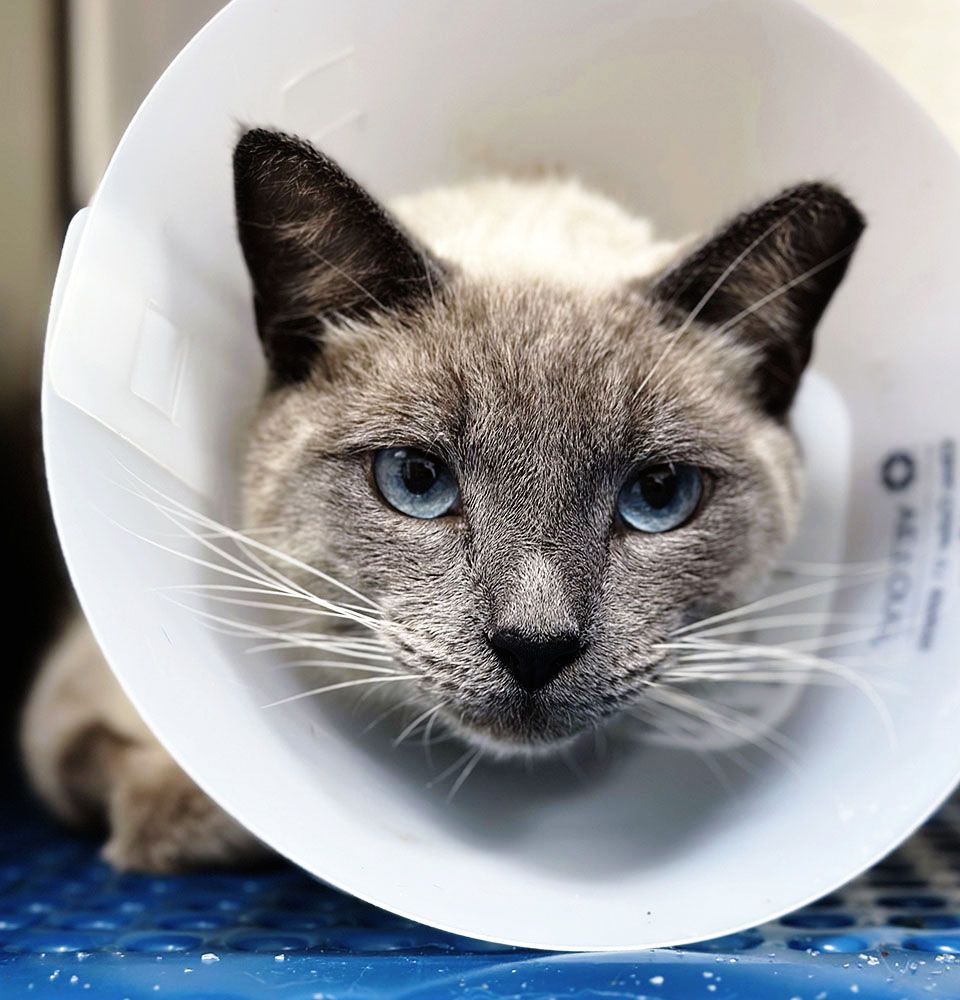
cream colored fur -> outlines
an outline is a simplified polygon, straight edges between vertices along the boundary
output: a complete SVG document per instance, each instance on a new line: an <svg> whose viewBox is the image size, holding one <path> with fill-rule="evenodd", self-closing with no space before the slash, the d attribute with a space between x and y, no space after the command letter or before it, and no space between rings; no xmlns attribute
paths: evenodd
<svg viewBox="0 0 960 1000"><path fill-rule="evenodd" d="M441 258L455 262L474 277L499 281L547 280L552 284L598 292L612 289L632 279L656 271L676 255L678 244L656 240L650 222L629 214L619 204L588 190L575 178L551 177L532 180L486 178L395 200L393 210L405 225Z"/></svg>

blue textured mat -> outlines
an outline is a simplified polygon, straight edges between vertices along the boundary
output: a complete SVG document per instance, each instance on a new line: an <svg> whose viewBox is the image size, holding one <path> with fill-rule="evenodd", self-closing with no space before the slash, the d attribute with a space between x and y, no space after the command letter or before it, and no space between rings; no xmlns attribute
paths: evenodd
<svg viewBox="0 0 960 1000"><path fill-rule="evenodd" d="M950 805L907 845L844 890L782 920L742 934L681 949L610 955L550 955L463 939L399 919L319 885L286 865L254 873L216 873L164 878L115 874L97 858L94 844L68 836L31 811L20 812L8 803L0 830L0 997L67 995L109 998L169 997L218 1000L275 996L279 998L528 998L697 998L721 1000L960 997L960 806Z"/></svg>

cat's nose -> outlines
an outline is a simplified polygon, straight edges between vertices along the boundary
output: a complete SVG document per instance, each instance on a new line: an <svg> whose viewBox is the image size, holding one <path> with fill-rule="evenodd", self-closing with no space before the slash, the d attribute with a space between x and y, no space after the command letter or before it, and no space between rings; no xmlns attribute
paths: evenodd
<svg viewBox="0 0 960 1000"><path fill-rule="evenodd" d="M513 676L523 689L531 693L545 686L586 649L586 644L578 636L571 634L556 635L544 638L534 638L512 630L499 630L488 636L488 642L501 663Z"/></svg>

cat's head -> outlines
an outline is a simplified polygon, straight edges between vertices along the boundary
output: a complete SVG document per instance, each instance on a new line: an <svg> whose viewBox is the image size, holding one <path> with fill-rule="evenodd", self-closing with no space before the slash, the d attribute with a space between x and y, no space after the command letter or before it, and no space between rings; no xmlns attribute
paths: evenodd
<svg viewBox="0 0 960 1000"><path fill-rule="evenodd" d="M797 523L801 491L799 454L786 418L812 348L813 330L843 276L864 222L844 195L824 184L800 185L739 216L666 270L600 291L549 281L483 279L417 243L371 196L310 145L276 133L257 129L242 136L234 157L240 239L253 282L258 326L271 378L251 437L245 481L246 522L280 531L278 547L347 583L379 605L378 633L395 665L416 678L391 695L432 706L469 740L505 752L553 748L641 700L666 654L659 645L700 610L731 602L772 565Z"/></svg>

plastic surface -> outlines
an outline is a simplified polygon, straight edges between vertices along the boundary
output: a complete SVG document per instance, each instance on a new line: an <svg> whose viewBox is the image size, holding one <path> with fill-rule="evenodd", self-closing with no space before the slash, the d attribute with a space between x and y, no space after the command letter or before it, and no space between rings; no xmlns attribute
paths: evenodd
<svg viewBox="0 0 960 1000"><path fill-rule="evenodd" d="M326 881L399 914L455 932L527 946L613 950L669 944L733 932L791 910L841 884L894 847L944 798L960 773L957 583L956 338L960 167L954 154L910 101L875 65L805 10L783 0L650 0L532 4L478 0L472 4L238 0L217 17L171 66L132 124L63 263L46 358L45 445L54 512L73 579L100 643L135 704L181 764L211 795L278 851ZM155 508L156 492L230 522L238 449L262 373L249 296L233 231L229 156L240 122L279 126L315 139L381 197L490 170L559 164L652 218L665 237L698 231L750 200L804 177L829 176L845 187L870 217L868 235L824 324L799 423L812 481L798 557L805 562L883 567L832 586L821 565L802 567L776 586L806 586L818 599L788 610L815 615L828 606L862 624L821 645L874 684L885 708L848 683L815 687L773 705L759 687L753 710L781 731L790 753L739 745L718 747L707 760L686 747L614 743L609 753L576 760L523 769L483 763L449 802L458 749L438 745L430 761L416 740L394 750L397 717L371 729L364 707L322 698L265 710L291 687L290 672L167 599L161 588L219 580L217 573L168 550L199 558L208 550Z"/></svg>
<svg viewBox="0 0 960 1000"><path fill-rule="evenodd" d="M457 937L406 921L319 885L287 865L254 872L163 877L115 874L96 858L92 844L69 838L33 816L7 817L0 835L0 993L6 997L69 995L114 1000L154 996L214 1000L244 1000L272 996L293 1000L389 1000L445 997L606 1000L840 1000L902 1000L960 996L960 811L953 805L901 850L839 893L768 925L676 950L558 956Z"/></svg>

